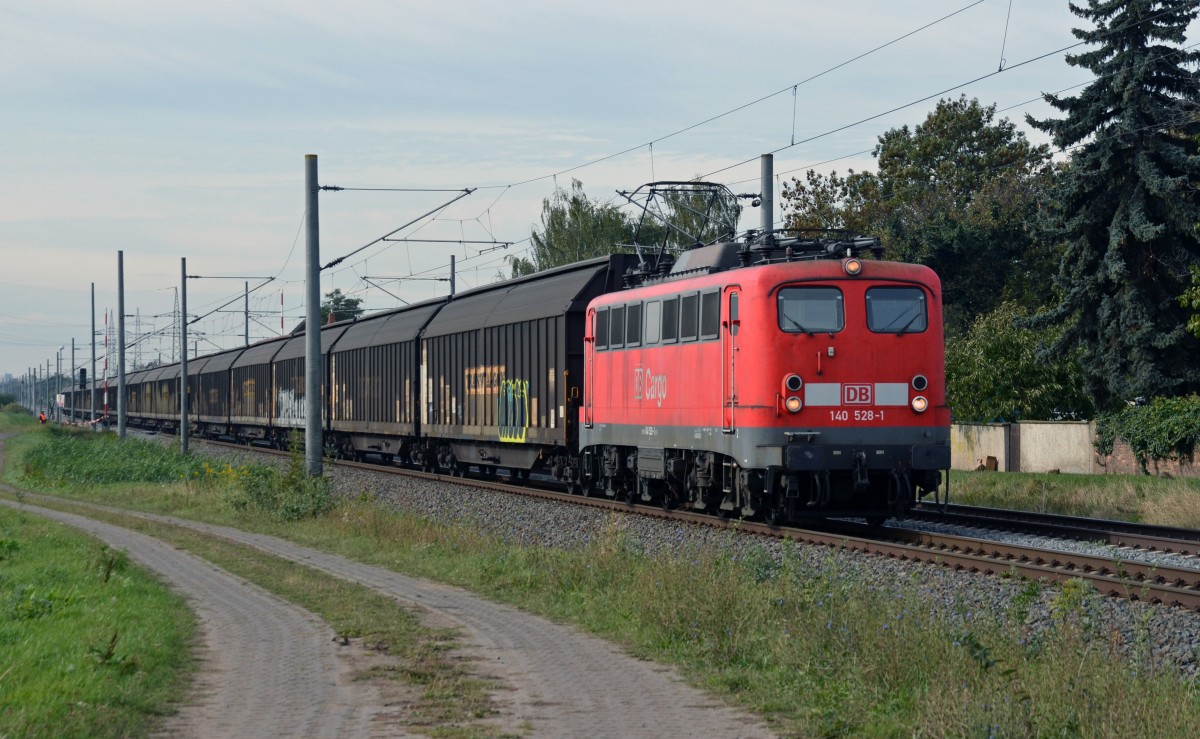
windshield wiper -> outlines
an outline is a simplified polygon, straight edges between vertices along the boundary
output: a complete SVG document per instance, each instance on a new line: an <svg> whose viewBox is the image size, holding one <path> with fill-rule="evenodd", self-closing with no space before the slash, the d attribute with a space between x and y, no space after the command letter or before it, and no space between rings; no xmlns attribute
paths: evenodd
<svg viewBox="0 0 1200 739"><path fill-rule="evenodd" d="M913 316L897 331L897 335L903 335L907 330L916 320L922 316L921 306L922 302L915 302L911 304L910 310L914 311ZM902 319L907 311L901 313L896 319L883 329L883 332L887 332Z"/></svg>
<svg viewBox="0 0 1200 739"><path fill-rule="evenodd" d="M922 314L918 311L919 312L912 317L897 333L897 337L903 335L907 330Z"/></svg>
<svg viewBox="0 0 1200 739"><path fill-rule="evenodd" d="M794 326L798 330L805 333L809 336L812 336L814 332L804 327L793 318L785 313L781 313L782 317Z"/></svg>

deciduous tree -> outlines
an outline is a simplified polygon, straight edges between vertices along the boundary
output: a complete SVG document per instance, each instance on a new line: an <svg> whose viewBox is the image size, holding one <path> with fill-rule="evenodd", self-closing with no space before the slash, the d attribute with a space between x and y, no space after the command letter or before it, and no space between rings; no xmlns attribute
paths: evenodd
<svg viewBox="0 0 1200 739"><path fill-rule="evenodd" d="M978 318L970 329L961 336L948 338L946 350L947 394L955 419L961 422L1008 422L1090 417L1094 409L1084 389L1083 374L1076 354L1059 356L1049 360L1039 355L1039 347L1056 337L1054 329L1036 331L1019 324L1027 314L1024 309L1012 302L1005 302L994 311Z"/></svg>
<svg viewBox="0 0 1200 739"><path fill-rule="evenodd" d="M323 324L332 320L337 321L350 319L359 317L365 309L361 307L362 299L350 297L343 294L340 289L335 289L325 295L326 300L321 303L321 319Z"/></svg>
<svg viewBox="0 0 1200 739"><path fill-rule="evenodd" d="M1200 340L1200 266L1191 266L1192 284L1180 298L1180 304L1193 312L1188 321L1186 328Z"/></svg>
<svg viewBox="0 0 1200 739"><path fill-rule="evenodd" d="M510 257L513 276L528 274L595 257L632 250L627 245L632 239L633 225L618 207L587 198L580 181L572 180L570 193L559 187L550 198L544 199L540 228L535 228L531 234L532 249L528 257Z"/></svg>

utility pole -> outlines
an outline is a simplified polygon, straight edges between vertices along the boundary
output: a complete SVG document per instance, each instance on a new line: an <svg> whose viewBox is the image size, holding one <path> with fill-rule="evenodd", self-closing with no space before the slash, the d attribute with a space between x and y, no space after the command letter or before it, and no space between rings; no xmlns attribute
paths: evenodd
<svg viewBox="0 0 1200 739"><path fill-rule="evenodd" d="M319 238L317 154L305 155L305 184L307 237L306 243L305 402L305 456L308 475L314 477L323 475L323 443L321 419L321 378L323 366L321 351Z"/></svg>
<svg viewBox="0 0 1200 739"><path fill-rule="evenodd" d="M179 309L179 295L178 290L175 290L173 311L172 313L173 319L178 319ZM172 351L171 362L173 363L176 361L175 356L176 341L171 342ZM172 330L172 338L176 339L175 332ZM185 345L187 342L182 342L181 346ZM177 327L183 324L176 324Z"/></svg>
<svg viewBox="0 0 1200 739"><path fill-rule="evenodd" d="M244 284L244 345L248 347L249 345L249 314L248 297L249 293L248 286L248 280Z"/></svg>
<svg viewBox="0 0 1200 739"><path fill-rule="evenodd" d="M188 413L188 366L187 333L186 286L187 281L186 264L186 258L181 258L180 319L179 327L181 364L180 369L180 423L179 432L182 454L188 454L188 430L189 426Z"/></svg>
<svg viewBox="0 0 1200 739"><path fill-rule="evenodd" d="M455 294L456 276L456 255L451 254L450 259L451 259L450 266L450 297L453 298Z"/></svg>
<svg viewBox="0 0 1200 739"><path fill-rule="evenodd" d="M76 366L76 348L75 339L72 337L71 352L71 368L69 374L68 387L71 391L71 403L69 408L70 414L69 422L74 424L75 420L75 399L77 395L74 391L75 386Z"/></svg>
<svg viewBox="0 0 1200 739"><path fill-rule="evenodd" d="M123 251L118 251L118 336L117 340L118 348L118 396L117 400L118 418L118 439L124 439L126 435L127 413L125 366L125 312L123 262Z"/></svg>
<svg viewBox="0 0 1200 739"><path fill-rule="evenodd" d="M96 419L96 336L95 313L95 287L94 282L91 285L91 368L90 391L90 419L94 425Z"/></svg>
<svg viewBox="0 0 1200 739"><path fill-rule="evenodd" d="M765 154L760 156L761 198L761 228L764 235L769 234L773 228L773 154Z"/></svg>

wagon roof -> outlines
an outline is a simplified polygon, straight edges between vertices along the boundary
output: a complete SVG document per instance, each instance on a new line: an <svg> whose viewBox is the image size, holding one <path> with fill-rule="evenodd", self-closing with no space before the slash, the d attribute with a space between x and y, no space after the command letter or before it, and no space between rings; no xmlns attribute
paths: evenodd
<svg viewBox="0 0 1200 739"><path fill-rule="evenodd" d="M289 338L275 356L273 361L277 362L290 359L301 358L305 357L306 333L300 333ZM348 322L343 324L335 324L325 327L321 332L321 353L324 354L328 352L331 345L340 338L343 333L354 324Z"/></svg>
<svg viewBox="0 0 1200 739"><path fill-rule="evenodd" d="M573 310L583 310L596 289L588 287L605 278L610 264L608 256L574 264L529 276L486 286L458 295L437 314L424 334L427 338L494 326L561 315Z"/></svg>
<svg viewBox="0 0 1200 739"><path fill-rule="evenodd" d="M199 358L189 363L188 375L193 376L205 373L212 373L228 370L246 349L244 346L239 348Z"/></svg>
<svg viewBox="0 0 1200 739"><path fill-rule="evenodd" d="M334 353L367 347L411 341L415 339L430 317L446 303L445 299L440 299L376 314L362 318L345 330L344 334L334 347Z"/></svg>
<svg viewBox="0 0 1200 739"><path fill-rule="evenodd" d="M275 355L291 337L289 336L259 342L249 347L232 363L231 367L241 367L266 364L270 363Z"/></svg>
<svg viewBox="0 0 1200 739"><path fill-rule="evenodd" d="M139 382L151 382L169 379L174 379L178 378L180 371L180 366L177 362L172 364L164 365L147 370L145 375L138 379Z"/></svg>

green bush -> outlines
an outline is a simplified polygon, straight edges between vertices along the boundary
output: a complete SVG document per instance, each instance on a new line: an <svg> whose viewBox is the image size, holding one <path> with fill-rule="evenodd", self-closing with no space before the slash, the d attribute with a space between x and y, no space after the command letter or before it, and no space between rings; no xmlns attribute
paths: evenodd
<svg viewBox="0 0 1200 739"><path fill-rule="evenodd" d="M307 473L302 444L297 436L293 436L287 465L282 472L274 468L256 465L244 467L237 477L237 486L231 500L232 505L239 510L253 509L284 521L292 521L319 516L333 507L333 493L331 480L324 477L310 477Z"/></svg>
<svg viewBox="0 0 1200 739"><path fill-rule="evenodd" d="M1148 404L1128 407L1116 412L1101 415L1097 420L1096 449L1103 454L1112 454L1115 439L1119 437L1128 444L1145 472L1148 460L1181 459L1192 459L1200 442L1200 396L1192 395L1172 398L1155 398Z"/></svg>
<svg viewBox="0 0 1200 739"><path fill-rule="evenodd" d="M1084 391L1083 371L1076 355L1071 354L1047 358L1041 354L1039 347L1052 344L1062 330L1034 330L1023 325L1028 320L1027 311L1016 303L1005 302L992 312L980 316L969 331L961 337L948 337L946 343L946 377L948 401L957 422L1015 422L1023 420L1049 420L1090 417L1095 409Z"/></svg>

